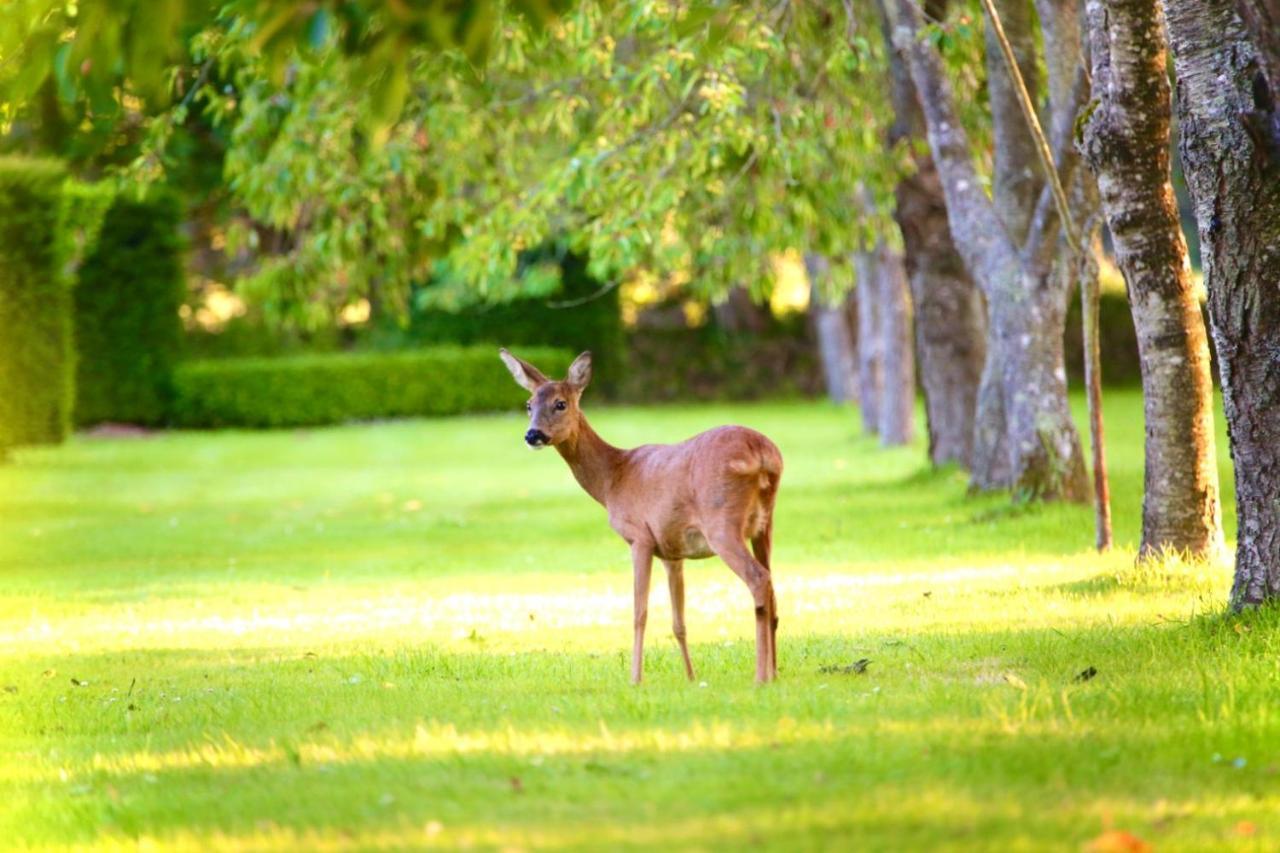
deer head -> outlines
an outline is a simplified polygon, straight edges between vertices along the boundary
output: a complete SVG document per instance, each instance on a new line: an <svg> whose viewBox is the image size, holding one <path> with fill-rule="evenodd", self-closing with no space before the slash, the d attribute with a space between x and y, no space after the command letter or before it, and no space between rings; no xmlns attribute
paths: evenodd
<svg viewBox="0 0 1280 853"><path fill-rule="evenodd" d="M527 446L536 450L574 440L581 426L583 418L579 404L581 395L591 379L591 353L585 351L577 357L569 368L566 380L553 382L534 366L504 349L500 349L500 356L517 383L532 394L526 405L530 418L529 427L524 437Z"/></svg>

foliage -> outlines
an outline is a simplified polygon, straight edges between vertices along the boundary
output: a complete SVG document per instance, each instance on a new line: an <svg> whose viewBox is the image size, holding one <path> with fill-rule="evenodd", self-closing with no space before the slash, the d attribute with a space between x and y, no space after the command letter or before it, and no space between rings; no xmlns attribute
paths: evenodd
<svg viewBox="0 0 1280 853"><path fill-rule="evenodd" d="M600 381L594 387L612 391L622 374L626 356L626 343L622 323L618 289L589 277L585 258L551 248L525 254L522 265L549 264L561 285L549 298L529 297L498 305L468 305L452 310L438 306L438 300L431 298L435 282L418 289L407 328L377 332L372 336L379 345L402 345L405 340L417 344L456 343L460 344L493 343L509 347L530 346L561 347L575 351L591 350Z"/></svg>
<svg viewBox="0 0 1280 853"><path fill-rule="evenodd" d="M645 402L677 400L745 400L820 395L823 385L815 347L807 330L807 317L797 315L773 321L765 331L750 335L733 335L710 323L697 328L642 329L629 335L627 367L617 394L623 399Z"/></svg>
<svg viewBox="0 0 1280 853"><path fill-rule="evenodd" d="M753 617L743 585L717 560L686 563L689 636L700 683L686 684L670 634L666 586L656 577L648 623L646 684L627 684L631 582L627 550L554 453L523 448L524 413L275 433L169 434L28 450L0 473L0 773L0 834L10 846L183 848L454 847L730 849L1077 849L1107 828L1135 833L1163 849L1273 848L1277 831L1275 672L1280 632L1275 609L1234 620L1220 616L1230 574L1132 569L1141 515L1143 406L1136 390L1107 396L1119 549L1101 557L1088 548L1089 510L1065 505L1011 508L1000 497L969 498L956 471L930 472L919 447L886 452L856 432L846 410L819 404L588 409L603 437L622 445L679 439L718 423L748 423L775 438L786 457L773 550L781 610L779 682L762 691L751 683ZM819 672L869 657L862 675Z"/></svg>
<svg viewBox="0 0 1280 853"><path fill-rule="evenodd" d="M374 116L383 124L395 119L407 88L407 58L410 48L458 51L470 61L482 62L489 51L498 12L496 0L386 4L373 0L325 0L319 3L288 0L232 0L216 3L197 0L168 0L162 3L133 0L65 2L58 0L10 0L0 21L0 125L8 121L50 82L63 102L87 101L91 115L99 119L118 115L125 100L140 98L162 103L172 94L173 64L179 60L184 35L207 24L216 16L243 20L250 50L262 57L270 76L281 80L289 62L328 42L336 42L347 56L359 61L373 92ZM565 0L515 0L510 5L523 21L538 27L555 18Z"/></svg>
<svg viewBox="0 0 1280 853"><path fill-rule="evenodd" d="M64 168L57 161L0 157L0 452L15 445L61 442L69 432L73 397L73 365L71 297L63 252L71 245L62 235Z"/></svg>
<svg viewBox="0 0 1280 853"><path fill-rule="evenodd" d="M333 35L320 40L279 79L255 48L253 21L229 14L192 41L193 62L214 67L221 86L205 82L190 101L229 134L226 179L252 219L229 242L233 254L257 261L242 290L277 316L314 328L362 297L402 317L411 285L427 279L437 261L447 260L454 289L436 295L453 304L548 295L555 280L518 274L521 252L552 239L567 239L570 249L590 259L592 276L610 282L640 267L679 272L706 295L743 282L759 295L771 287L764 256L795 245L830 253L838 262L875 232L903 157L883 150L883 46L864 34L867 3L839 11L787 4L676 5L588 2L538 32L505 10L497 18L500 37L482 69L455 51L408 50L409 88L399 122L375 134L369 124L368 74ZM137 174L147 178L164 161L170 122L155 122L149 155L138 162Z"/></svg>
<svg viewBox="0 0 1280 853"><path fill-rule="evenodd" d="M414 351L342 353L259 359L231 359L182 363L175 372L175 398L171 414L173 424L183 427L293 427L382 418L455 414L518 407L523 397L498 359L495 347L439 347ZM564 372L575 353L566 350L532 349L521 353L553 374Z"/></svg>
<svg viewBox="0 0 1280 853"><path fill-rule="evenodd" d="M118 194L106 215L96 242L80 270L75 290L75 339L78 352L75 419L82 424L112 421L155 425L164 421L172 391L172 373L182 345L182 328L178 313L186 294L182 257L183 243L177 231L181 208L174 194L153 191L144 200Z"/></svg>

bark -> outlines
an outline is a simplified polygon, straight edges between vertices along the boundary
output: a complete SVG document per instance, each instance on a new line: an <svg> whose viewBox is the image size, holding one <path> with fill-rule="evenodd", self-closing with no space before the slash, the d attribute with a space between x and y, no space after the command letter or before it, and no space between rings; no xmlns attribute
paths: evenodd
<svg viewBox="0 0 1280 853"><path fill-rule="evenodd" d="M876 257L873 252L858 252L854 258L856 279L855 296L857 319L856 345L857 349L857 393L864 430L870 434L878 434L881 420L880 411L884 385L882 343L878 321L880 316L880 303Z"/></svg>
<svg viewBox="0 0 1280 853"><path fill-rule="evenodd" d="M920 382L924 396L930 462L935 465L957 463L968 469L973 465L974 416L986 350L985 305L951 239L943 190L932 157L916 143L925 139L924 121L910 73L901 57L891 47L887 18L882 7L882 22L890 60L891 92L895 118L889 134L889 145L908 144L915 172L901 179L896 188L895 218L903 237L903 258L911 296ZM940 19L945 13L945 4L935 3L928 9L931 16Z"/></svg>
<svg viewBox="0 0 1280 853"><path fill-rule="evenodd" d="M1169 152L1170 106L1162 16L1156 0L1089 0L1087 8L1095 103L1082 129L1081 149L1096 176L1103 209L1113 240L1116 262L1125 276L1138 342L1142 373L1146 430L1141 558L1171 550L1208 557L1223 547L1212 407L1212 382L1206 331L1190 278L1190 267L1172 187Z"/></svg>
<svg viewBox="0 0 1280 853"><path fill-rule="evenodd" d="M712 309L716 322L725 332L733 333L760 334L768 327L768 308L754 302L746 288L740 285L731 288L722 301L713 304Z"/></svg>
<svg viewBox="0 0 1280 853"><path fill-rule="evenodd" d="M910 0L893 0L890 7L896 48L906 56L925 116L930 145L944 191L951 234L969 273L982 286L988 307L988 355L979 392L974 452L974 485L979 488L1011 486L1021 498L1085 500L1088 492L1081 445L1067 406L1063 343L1066 297L1065 283L1029 249L1049 244L1059 227L1042 189L1023 241L1014 240L1015 229L1009 229L982 189L970 157L968 140L956 115L954 96L935 49L918 39L919 11ZM1055 141L1069 136L1071 115L1065 113L1055 117Z"/></svg>
<svg viewBox="0 0 1280 853"><path fill-rule="evenodd" d="M857 359L852 331L849 321L849 312L843 300L832 305L823 297L821 283L829 273L829 260L822 255L806 254L805 264L811 287L810 309L828 396L835 403L855 402L857 398Z"/></svg>
<svg viewBox="0 0 1280 853"><path fill-rule="evenodd" d="M909 444L914 436L915 371L913 354L912 313L907 281L901 255L882 244L877 249L877 283L879 291L879 327L883 384L879 416L879 432L883 444L889 446Z"/></svg>
<svg viewBox="0 0 1280 853"><path fill-rule="evenodd" d="M1231 452L1235 467L1238 537L1232 604L1238 609L1280 598L1280 298L1280 136L1273 94L1279 81L1267 78L1269 33L1250 34L1231 0L1164 0L1176 76L1181 160L1196 211L1213 334L1220 372Z"/></svg>
<svg viewBox="0 0 1280 853"><path fill-rule="evenodd" d="M993 161L992 195L1011 239L1019 244L1025 239L1036 202L1043 186L1043 178L1036 166L1035 144L1019 106L1015 89L989 20L985 25L987 86L992 115L992 128L995 145ZM1020 72L1029 92L1036 93L1039 86L1031 3L1027 0L996 0L996 7L1015 55Z"/></svg>

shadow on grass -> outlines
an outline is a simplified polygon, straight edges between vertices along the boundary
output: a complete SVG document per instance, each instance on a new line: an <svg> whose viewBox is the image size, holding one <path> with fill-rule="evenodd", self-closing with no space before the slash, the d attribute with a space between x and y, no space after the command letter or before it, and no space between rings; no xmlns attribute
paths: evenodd
<svg viewBox="0 0 1280 853"><path fill-rule="evenodd" d="M498 654L411 648L363 652L244 650L211 659L207 652L178 649L50 659L55 675L8 672L16 692L3 695L4 719L27 739L9 838L17 841L227 837L255 847L279 832L395 845L472 843L588 846L637 844L815 846L834 831L872 846L927 846L969 837L986 844L1079 843L1099 831L1100 813L1143 822L1143 830L1181 839L1183 822L1207 830L1274 814L1280 726L1270 689L1280 616L1275 610L1236 619L1201 617L1179 625L823 636L784 637L781 682L764 690L750 685L751 643L699 644L692 650L707 688L684 684L675 652L664 644L651 654L644 688L629 687L623 652ZM820 668L856 656L872 659L865 674L823 675ZM1177 820L1159 823L1160 801L1177 805Z"/></svg>

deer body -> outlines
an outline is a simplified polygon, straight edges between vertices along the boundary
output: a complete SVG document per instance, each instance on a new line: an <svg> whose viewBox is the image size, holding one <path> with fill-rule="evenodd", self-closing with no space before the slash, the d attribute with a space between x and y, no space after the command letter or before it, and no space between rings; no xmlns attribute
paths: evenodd
<svg viewBox="0 0 1280 853"><path fill-rule="evenodd" d="M683 561L719 555L748 586L755 604L757 631L757 681L768 681L776 676L776 609L770 566L773 509L783 460L776 446L760 432L732 425L709 430L675 445L650 444L626 450L609 445L593 430L577 404L590 376L590 353L578 356L564 382L551 382L532 366L502 349L501 356L518 382L533 394L528 406L531 419L526 441L532 448L555 446L584 490L607 509L610 526L630 545L634 575L634 638L631 680L640 682L643 669L643 644L653 557L664 561L672 603L673 631L681 650L688 679L694 678L684 627Z"/></svg>

